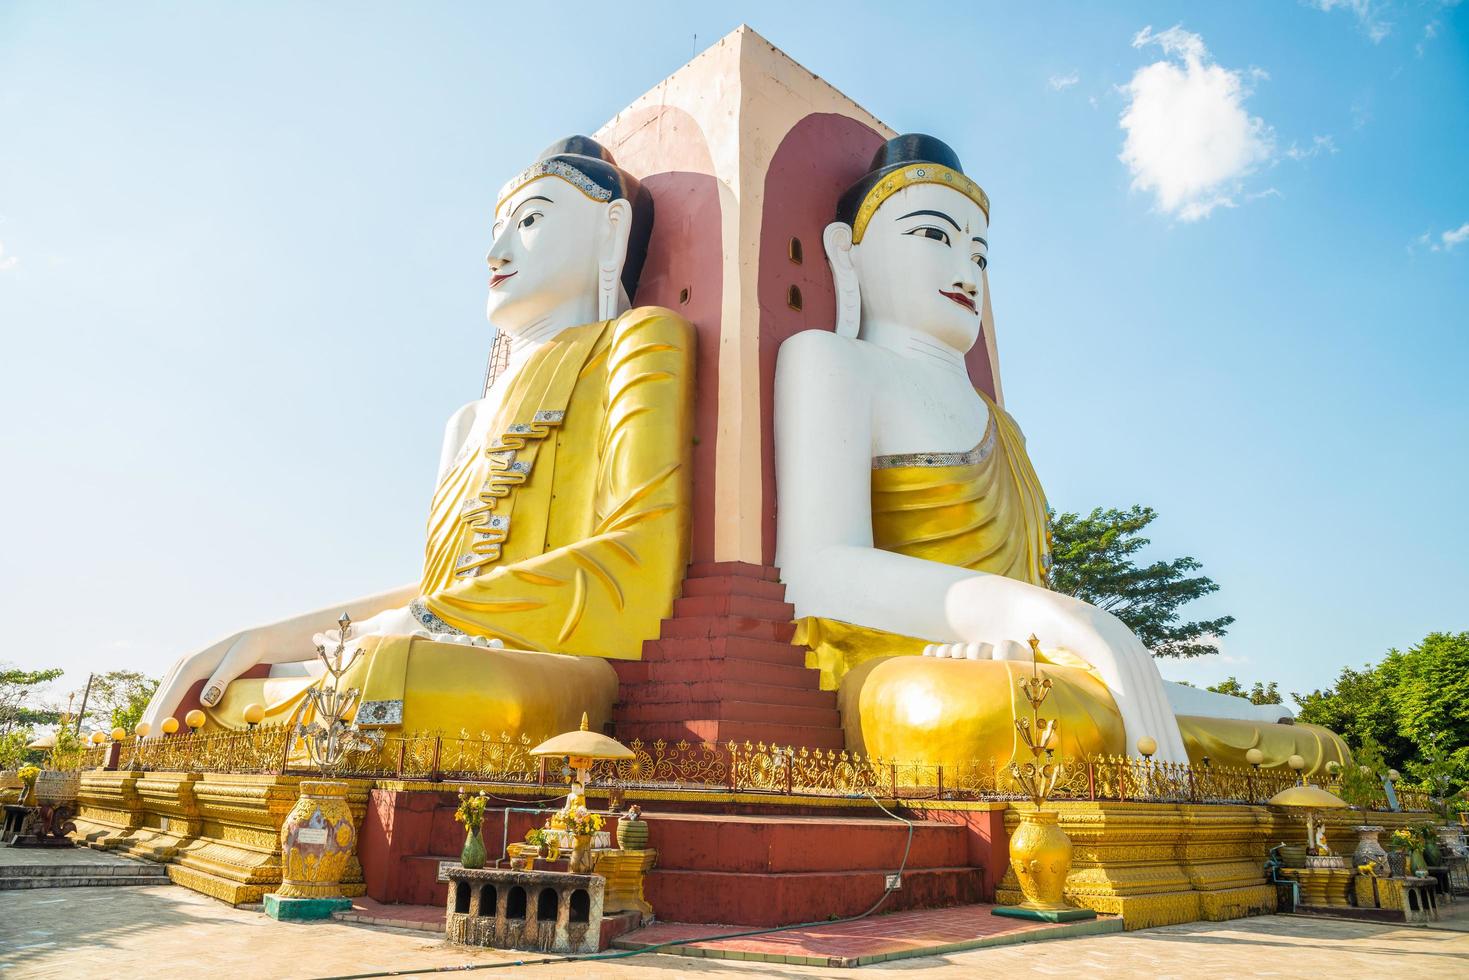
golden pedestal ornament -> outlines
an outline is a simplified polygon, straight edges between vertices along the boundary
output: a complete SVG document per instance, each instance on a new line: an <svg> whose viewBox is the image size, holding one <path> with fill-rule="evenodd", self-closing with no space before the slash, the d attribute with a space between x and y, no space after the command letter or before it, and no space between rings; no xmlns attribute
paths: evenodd
<svg viewBox="0 0 1469 980"><path fill-rule="evenodd" d="M1019 906L1000 906L992 909L992 915L1055 922L1096 918L1097 912L1072 906L1065 901L1064 890L1072 861L1072 841L1059 826L1057 813L1040 809L1047 803L1063 770L1062 764L1052 762L1058 719L1041 720L1039 710L1053 686L1053 680L1039 676L1040 643L1034 634L1029 639L1033 660L1032 677L1020 680L1019 687L1031 707L1031 717L1016 719L1015 728L1032 755L1032 760L1023 764L1011 762L1011 774L1025 789L1036 809L1022 814L1021 823L1009 841L1010 865L1024 899Z"/></svg>
<svg viewBox="0 0 1469 980"><path fill-rule="evenodd" d="M328 781L304 781L300 784L301 794L282 826L282 884L275 894L282 898L342 898L341 881L354 854L357 837L347 799L349 786L346 782Z"/></svg>
<svg viewBox="0 0 1469 980"><path fill-rule="evenodd" d="M1040 810L1022 813L1021 824L1009 842L1010 861L1024 899L1022 907L1039 911L1053 911L1070 908L1064 901L1064 888L1072 861L1072 841L1058 826L1058 815L1054 812Z"/></svg>

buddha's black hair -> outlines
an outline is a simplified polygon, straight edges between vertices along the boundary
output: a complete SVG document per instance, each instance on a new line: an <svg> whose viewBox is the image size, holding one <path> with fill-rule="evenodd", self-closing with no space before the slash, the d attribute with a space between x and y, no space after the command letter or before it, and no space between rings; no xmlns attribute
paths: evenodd
<svg viewBox="0 0 1469 980"><path fill-rule="evenodd" d="M611 200L626 199L631 206L631 219L627 250L621 281L630 301L634 297L646 257L653 224L653 202L651 196L637 179L618 166L610 151L588 136L575 135L555 142L543 151L537 162L558 161L576 169L599 187L611 193Z"/></svg>
<svg viewBox="0 0 1469 980"><path fill-rule="evenodd" d="M937 164L963 174L962 167L956 153L944 142L934 137L923 134L913 133L898 136L882 144L874 155L867 173L847 190L839 199L835 217L840 221L852 226L863 201L874 186L890 173L920 163Z"/></svg>

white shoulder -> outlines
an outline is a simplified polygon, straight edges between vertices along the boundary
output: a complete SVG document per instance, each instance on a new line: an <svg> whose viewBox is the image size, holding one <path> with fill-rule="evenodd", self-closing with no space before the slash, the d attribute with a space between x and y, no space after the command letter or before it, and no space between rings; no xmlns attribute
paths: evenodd
<svg viewBox="0 0 1469 980"><path fill-rule="evenodd" d="M870 346L856 339L838 335L833 331L813 328L794 334L782 343L777 356L779 363L788 364L791 369L798 369L844 366L855 366L864 360L864 347Z"/></svg>

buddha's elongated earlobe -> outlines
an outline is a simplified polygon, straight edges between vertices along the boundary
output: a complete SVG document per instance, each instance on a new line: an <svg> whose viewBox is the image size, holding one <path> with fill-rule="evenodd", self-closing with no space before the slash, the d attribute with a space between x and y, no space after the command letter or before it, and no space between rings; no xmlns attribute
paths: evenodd
<svg viewBox="0 0 1469 980"><path fill-rule="evenodd" d="M839 335L854 338L858 337L860 321L860 291L852 253L853 246L851 226L843 222L833 222L826 227L823 234L823 244L833 276L836 300L836 315L835 332Z"/></svg>
<svg viewBox="0 0 1469 980"><path fill-rule="evenodd" d="M622 289L621 277L626 257L631 225L631 206L626 199L617 199L607 206L606 236L599 250L598 261L598 296L599 318L610 319L626 311L628 299Z"/></svg>

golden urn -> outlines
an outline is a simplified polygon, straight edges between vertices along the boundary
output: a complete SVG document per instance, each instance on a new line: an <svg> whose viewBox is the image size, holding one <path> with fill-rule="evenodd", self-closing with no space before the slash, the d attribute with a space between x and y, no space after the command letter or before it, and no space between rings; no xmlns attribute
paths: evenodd
<svg viewBox="0 0 1469 980"><path fill-rule="evenodd" d="M1024 907L1039 911L1052 911L1070 908L1064 899L1064 889L1072 861L1072 842L1058 825L1058 814L1053 811L1036 810L1022 814L1022 822L1010 839L1009 848L1010 861L1024 899Z"/></svg>
<svg viewBox="0 0 1469 980"><path fill-rule="evenodd" d="M282 860L282 884L275 894L282 898L336 898L341 896L341 880L354 853L357 835L347 797L349 786L346 782L306 780L301 782L299 797L283 824L281 832Z"/></svg>

